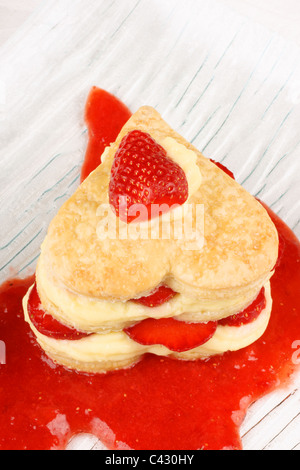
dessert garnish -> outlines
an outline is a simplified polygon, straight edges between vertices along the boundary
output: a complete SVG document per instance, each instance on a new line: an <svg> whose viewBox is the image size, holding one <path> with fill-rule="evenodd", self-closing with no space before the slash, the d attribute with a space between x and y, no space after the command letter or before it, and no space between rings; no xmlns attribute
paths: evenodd
<svg viewBox="0 0 300 470"><path fill-rule="evenodd" d="M141 205L147 209L148 219L153 218L153 205L157 204L165 207L165 211L170 209L171 206L184 204L188 197L188 183L184 172L181 167L168 156L164 148L160 145L148 134L139 130L135 130L130 132L123 138L115 155L111 171L111 175L109 187L109 200L117 215L123 220L129 223L137 217L138 214L130 215L130 210L132 206ZM140 216L138 220L144 220ZM136 207L135 212L139 209Z"/></svg>

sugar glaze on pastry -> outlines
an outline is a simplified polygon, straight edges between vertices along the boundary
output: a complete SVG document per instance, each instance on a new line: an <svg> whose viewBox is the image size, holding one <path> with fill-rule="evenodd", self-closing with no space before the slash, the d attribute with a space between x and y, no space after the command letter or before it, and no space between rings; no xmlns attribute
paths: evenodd
<svg viewBox="0 0 300 470"><path fill-rule="evenodd" d="M271 314L272 302L269 282L278 254L278 237L276 229L262 205L239 185L166 124L153 108L143 106L129 120L114 143L106 148L104 161L82 184L73 195L62 207L50 225L47 236L42 246L36 274L37 289L44 309L62 323L93 334L89 337L74 341L56 340L41 334L30 321L27 310L28 294L24 299L24 314L40 345L53 360L68 367L85 371L105 371L129 366L139 360L146 352L189 360L193 360L242 348L256 341L265 331ZM203 204L205 212L204 229L205 245L198 251L186 249L184 240L162 239L136 240L126 239L98 240L97 227L99 222L98 207L107 203L110 172L116 152L123 138L133 129L146 132L166 150L169 157L178 163L185 172L189 185L188 204ZM266 306L257 319L250 323L239 327L218 326L214 336L206 343L187 352L177 353L161 345L144 346L135 342L123 332L124 328L148 318L174 318L188 322L216 321L240 312L254 300L263 286L265 287ZM171 287L177 294L173 299L158 307L149 308L131 301L148 294L161 284Z"/></svg>

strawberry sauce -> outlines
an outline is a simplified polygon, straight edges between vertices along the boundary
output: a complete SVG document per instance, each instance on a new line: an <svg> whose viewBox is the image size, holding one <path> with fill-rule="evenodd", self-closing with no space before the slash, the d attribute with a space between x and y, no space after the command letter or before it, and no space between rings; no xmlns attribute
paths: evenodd
<svg viewBox="0 0 300 470"><path fill-rule="evenodd" d="M300 243L290 229L272 212L268 209L280 235L281 243L280 259L271 282L273 307L270 323L263 337L250 346L239 351L213 357L205 361L187 362L147 355L136 365L130 369L95 375L81 374L54 364L39 347L29 327L23 320L22 299L28 288L34 281L34 277L23 280L18 279L5 282L0 289L0 401L1 405L0 424L0 449L63 449L74 434L81 432L95 433L110 449L242 449L239 428L248 406L277 387L286 384L299 363L300 354L295 347L300 338L299 286L300 282ZM88 150L88 160L98 161L99 153Z"/></svg>
<svg viewBox="0 0 300 470"><path fill-rule="evenodd" d="M88 127L89 137L88 147L86 152L86 156L81 173L81 183L101 162L101 156L106 146L114 142L123 126L131 116L131 113L125 105L114 96L102 89L93 87L88 97L85 112L85 121Z"/></svg>

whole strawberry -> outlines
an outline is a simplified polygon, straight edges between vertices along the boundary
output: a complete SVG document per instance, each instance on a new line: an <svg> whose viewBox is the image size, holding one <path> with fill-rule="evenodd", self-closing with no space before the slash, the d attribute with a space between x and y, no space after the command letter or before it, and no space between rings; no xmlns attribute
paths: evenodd
<svg viewBox="0 0 300 470"><path fill-rule="evenodd" d="M185 173L181 167L169 157L163 147L160 145L148 134L138 130L135 130L128 133L122 140L115 156L111 171L111 177L109 187L109 201L118 217L122 220L128 223L139 217L139 221L149 219L153 217L154 211L151 212L151 206L156 205L165 205L159 210L163 213L168 211L174 205L181 205L188 199L188 184ZM137 213L131 209L136 205L143 205L144 211Z"/></svg>

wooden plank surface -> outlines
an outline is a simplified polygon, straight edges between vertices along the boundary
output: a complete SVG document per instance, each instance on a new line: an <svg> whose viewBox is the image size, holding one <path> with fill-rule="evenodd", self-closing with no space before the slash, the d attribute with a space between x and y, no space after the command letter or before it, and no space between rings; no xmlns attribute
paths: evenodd
<svg viewBox="0 0 300 470"><path fill-rule="evenodd" d="M264 26L290 40L300 46L300 5L299 0L264 0L263 2L260 0L218 0L222 3L235 10L239 13L248 17L254 21L259 22ZM43 0L0 0L0 46L16 32L28 18L43 2Z"/></svg>

